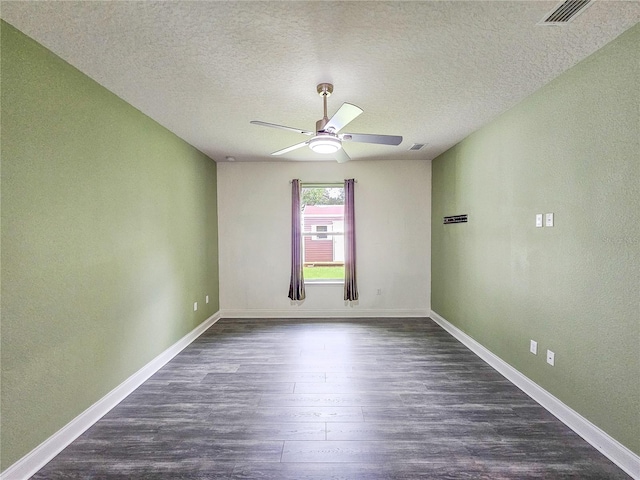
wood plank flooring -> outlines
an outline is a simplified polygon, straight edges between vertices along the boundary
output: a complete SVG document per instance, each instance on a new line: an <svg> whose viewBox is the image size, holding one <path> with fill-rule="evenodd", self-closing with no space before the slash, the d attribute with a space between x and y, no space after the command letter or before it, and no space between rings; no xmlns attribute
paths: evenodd
<svg viewBox="0 0 640 480"><path fill-rule="evenodd" d="M308 320L222 319L42 469L33 479L258 479L297 480L356 479L624 479L630 477L429 319L379 319Z"/></svg>

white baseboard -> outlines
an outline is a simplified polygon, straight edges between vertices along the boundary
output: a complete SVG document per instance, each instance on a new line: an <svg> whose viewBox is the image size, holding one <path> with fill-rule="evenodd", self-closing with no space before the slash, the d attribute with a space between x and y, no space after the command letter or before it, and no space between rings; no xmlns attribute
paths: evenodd
<svg viewBox="0 0 640 480"><path fill-rule="evenodd" d="M0 480L23 480L32 476L72 442L100 419L198 337L220 318L220 312L217 312L202 323L123 382L45 441L0 474Z"/></svg>
<svg viewBox="0 0 640 480"><path fill-rule="evenodd" d="M551 413L636 480L640 480L640 457L595 425L507 363L435 312L431 310L431 318L444 329L534 400Z"/></svg>
<svg viewBox="0 0 640 480"><path fill-rule="evenodd" d="M377 318L400 317L404 318L411 317L425 318L429 316L429 311L420 309L392 310L367 309L351 308L340 310L321 310L301 309L293 306L291 309L225 309L221 310L221 318L268 318L272 319L281 318Z"/></svg>

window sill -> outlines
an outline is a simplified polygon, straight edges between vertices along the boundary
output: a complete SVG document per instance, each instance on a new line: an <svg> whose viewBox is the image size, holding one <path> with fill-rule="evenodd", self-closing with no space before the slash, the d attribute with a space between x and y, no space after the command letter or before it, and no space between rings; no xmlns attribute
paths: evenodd
<svg viewBox="0 0 640 480"><path fill-rule="evenodd" d="M314 285L344 285L344 281L342 280L305 280L305 283L304 281L305 286Z"/></svg>

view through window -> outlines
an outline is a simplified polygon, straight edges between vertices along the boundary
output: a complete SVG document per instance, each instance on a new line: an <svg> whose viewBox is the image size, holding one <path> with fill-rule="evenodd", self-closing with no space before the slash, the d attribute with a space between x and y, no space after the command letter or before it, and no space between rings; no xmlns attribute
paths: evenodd
<svg viewBox="0 0 640 480"><path fill-rule="evenodd" d="M303 184L301 201L302 219L303 259L305 283L317 283L337 281L344 281L344 186L340 184Z"/></svg>

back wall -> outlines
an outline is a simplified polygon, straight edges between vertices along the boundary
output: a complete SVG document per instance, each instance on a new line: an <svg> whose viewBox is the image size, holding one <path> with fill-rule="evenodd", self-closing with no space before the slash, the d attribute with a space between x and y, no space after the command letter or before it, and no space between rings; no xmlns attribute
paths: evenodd
<svg viewBox="0 0 640 480"><path fill-rule="evenodd" d="M334 162L218 163L218 194L220 241L220 296L221 314L228 316L427 316L430 308L430 192L431 162L413 161L354 161L343 164ZM356 178L355 196L358 282L360 298L356 306L344 304L342 285L307 285L305 302L294 306L288 298L290 274L291 182L295 177L307 182L341 182L346 178Z"/></svg>

